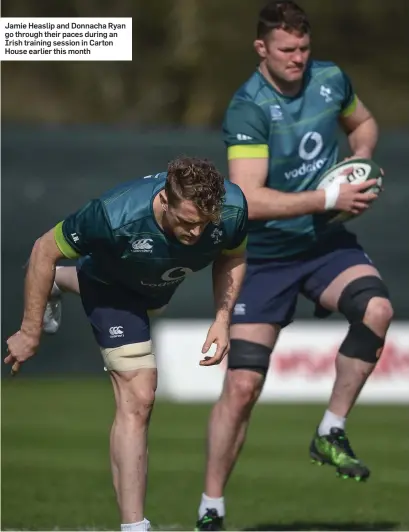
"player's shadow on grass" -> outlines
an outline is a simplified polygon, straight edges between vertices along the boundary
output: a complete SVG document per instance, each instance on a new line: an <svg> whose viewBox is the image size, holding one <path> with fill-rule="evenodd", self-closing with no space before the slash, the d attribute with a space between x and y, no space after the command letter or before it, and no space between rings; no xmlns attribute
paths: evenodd
<svg viewBox="0 0 409 532"><path fill-rule="evenodd" d="M322 530L363 531L381 531L396 530L400 523L383 521L367 522L340 522L336 523L324 522L318 522L296 521L292 523L284 524L262 523L249 528L241 529L245 531L294 531Z"/></svg>

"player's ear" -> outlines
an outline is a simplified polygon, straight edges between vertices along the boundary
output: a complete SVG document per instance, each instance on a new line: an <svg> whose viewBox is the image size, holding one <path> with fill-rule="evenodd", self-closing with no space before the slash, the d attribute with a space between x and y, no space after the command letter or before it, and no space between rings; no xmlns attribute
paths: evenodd
<svg viewBox="0 0 409 532"><path fill-rule="evenodd" d="M159 196L161 204L163 210L166 211L168 210L168 203L167 196L165 191L161 191L159 194Z"/></svg>
<svg viewBox="0 0 409 532"><path fill-rule="evenodd" d="M256 39L253 44L254 47L257 54L263 59L266 57L267 53L266 45L265 44L264 40L260 39Z"/></svg>

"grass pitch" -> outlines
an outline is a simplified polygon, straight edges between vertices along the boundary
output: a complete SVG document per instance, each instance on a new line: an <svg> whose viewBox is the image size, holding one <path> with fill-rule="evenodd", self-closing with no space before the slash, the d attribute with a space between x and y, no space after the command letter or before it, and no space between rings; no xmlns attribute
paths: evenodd
<svg viewBox="0 0 409 532"><path fill-rule="evenodd" d="M259 405L255 410L247 443L226 492L227 526L231 530L409 530L409 443L408 411L406 406L358 406L351 417L348 428L354 449L372 469L372 476L367 484L337 479L333 468L312 466L308 461L308 448L312 435L325 407L321 405ZM118 530L120 524L111 481L108 448L108 441L114 406L109 379L54 379L34 380L21 377L2 380L2 496L1 529L58 530ZM152 419L149 447L150 466L146 514L157 530L193 530L203 483L205 432L210 405L179 405L157 402Z"/></svg>

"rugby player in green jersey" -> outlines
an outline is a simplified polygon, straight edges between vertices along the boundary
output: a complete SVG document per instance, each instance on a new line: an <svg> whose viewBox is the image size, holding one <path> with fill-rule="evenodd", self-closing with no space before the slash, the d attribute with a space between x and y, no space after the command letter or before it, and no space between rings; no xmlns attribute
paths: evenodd
<svg viewBox="0 0 409 532"><path fill-rule="evenodd" d="M368 478L370 469L354 454L345 432L345 421L382 351L386 333L393 316L387 289L378 272L352 233L341 224L328 223L328 211L335 209L356 214L363 213L377 196L365 191L375 180L359 185L344 184L329 194L316 188L321 175L338 161L338 124L347 134L352 157L371 158L378 138L377 123L355 93L347 76L335 63L310 60L310 26L305 12L290 0L268 3L260 12L254 47L260 58L259 67L234 95L225 114L223 133L228 152L230 180L241 187L248 201L249 215L248 264L245 280L233 314L231 332L231 346L223 392L212 412L209 427L206 477L197 526L201 530L216 530L222 527L225 510L223 492L244 442L252 410L262 390L272 353L281 329L292 322L299 293L316 303L316 315L322 317L336 311L341 312L350 325L336 360L336 377L328 408L318 426L310 447L310 456L315 462L332 464L340 476L360 480Z"/></svg>
<svg viewBox="0 0 409 532"><path fill-rule="evenodd" d="M213 280L216 315L203 346L202 353L207 354L212 344L218 345L215 354L200 361L201 366L217 365L229 351L229 327L231 315L246 270L245 255L247 232L247 204L241 189L223 178L213 165L205 160L182 158L170 163L166 172L146 176L121 185L88 203L37 240L33 248L29 263L25 286L24 314L20 330L8 340L8 353L5 362L16 366L34 355L39 345L42 328L49 333L56 333L61 320L61 292L80 293L83 306L102 354L105 367L110 373L116 400L116 414L111 433L111 460L113 480L121 516L122 530L150 530L150 524L144 515L147 463L147 431L157 383L156 363L151 340L148 314L164 308L187 275L213 264ZM77 259L77 267L54 267L61 258Z"/></svg>

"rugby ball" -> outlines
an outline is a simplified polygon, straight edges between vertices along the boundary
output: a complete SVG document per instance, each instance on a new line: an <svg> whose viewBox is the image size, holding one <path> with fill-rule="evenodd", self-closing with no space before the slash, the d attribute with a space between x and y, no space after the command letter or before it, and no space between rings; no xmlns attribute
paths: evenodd
<svg viewBox="0 0 409 532"><path fill-rule="evenodd" d="M383 171L373 160L362 158L355 159L345 160L335 165L322 174L319 179L319 183L316 189L325 189L335 182L342 184L348 183L355 184L360 184L371 179L377 179L377 184L371 187L366 191L379 195L382 189L382 181ZM331 211L329 222L344 222L356 218L357 215L340 211Z"/></svg>

